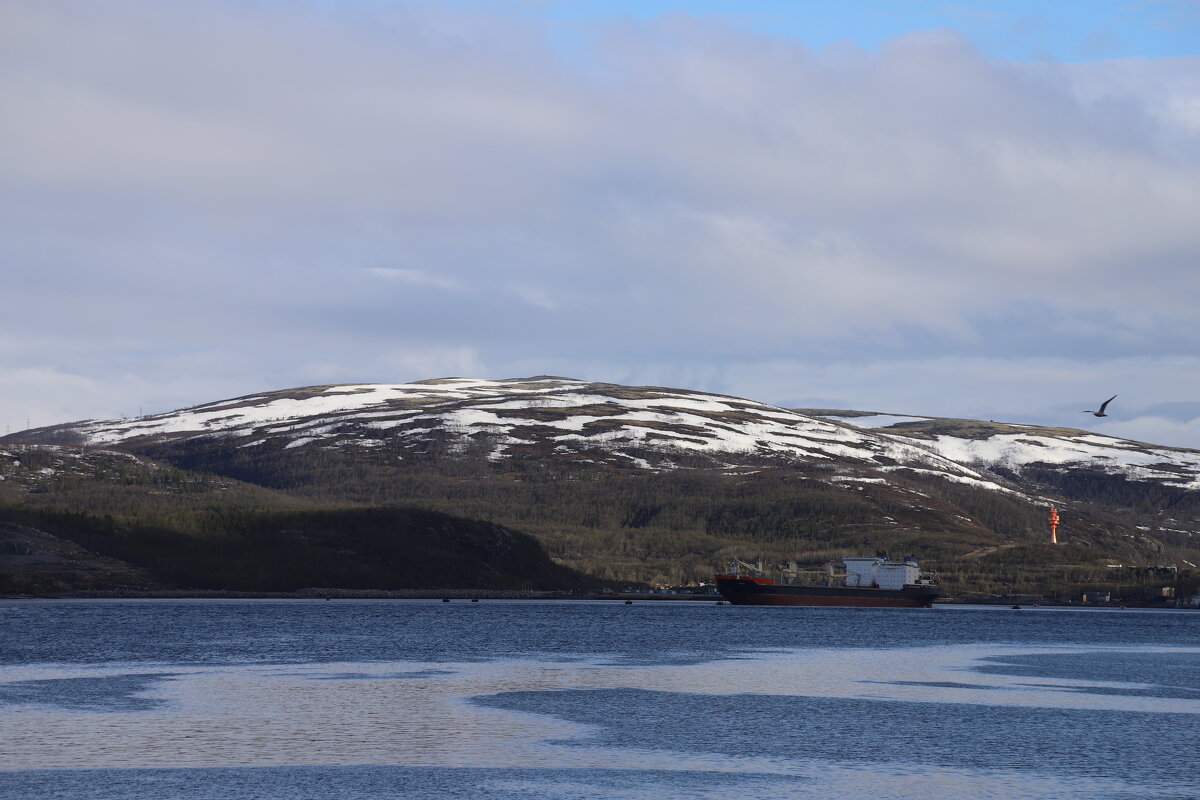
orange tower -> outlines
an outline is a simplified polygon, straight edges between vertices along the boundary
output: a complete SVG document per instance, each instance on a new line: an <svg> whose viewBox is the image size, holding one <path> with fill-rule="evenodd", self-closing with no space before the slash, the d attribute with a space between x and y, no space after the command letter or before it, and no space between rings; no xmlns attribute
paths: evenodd
<svg viewBox="0 0 1200 800"><path fill-rule="evenodd" d="M1049 520L1051 535L1051 544L1057 544L1057 538L1056 533L1059 521L1059 516L1057 510L1053 507L1050 509Z"/></svg>

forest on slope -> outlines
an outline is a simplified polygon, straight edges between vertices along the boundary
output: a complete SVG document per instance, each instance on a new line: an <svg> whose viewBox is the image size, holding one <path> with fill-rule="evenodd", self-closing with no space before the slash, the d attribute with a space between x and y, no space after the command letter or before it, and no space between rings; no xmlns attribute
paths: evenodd
<svg viewBox="0 0 1200 800"><path fill-rule="evenodd" d="M97 460L96 451L26 448L22 456L26 480L0 482L0 521L43 531L148 571L160 585L271 590L324 586L379 588L463 586L577 588L628 583L688 584L706 580L733 557L769 563L794 559L813 567L848 556L881 552L919 555L924 567L938 570L952 594L1076 594L1086 587L1147 593L1162 589L1163 575L1149 570L1170 546L1085 503L1064 511L1063 546L1047 546L1043 508L1017 496L914 474L895 473L887 483L872 480L832 482L818 464L784 469L646 471L567 469L539 460L499 467L484 460L439 454L422 462L403 464L321 450L161 453L185 468L115 454L89 471L51 467L69 451ZM1196 583L1196 576L1186 571L1169 577L1182 592ZM1114 572L1110 563L1139 564L1142 573Z"/></svg>
<svg viewBox="0 0 1200 800"><path fill-rule="evenodd" d="M214 475L186 471L114 453L26 447L1 453L0 512L0 594L40 594L80 590L147 591L173 589L285 592L308 588L379 589L429 588L541 590L592 586L593 579L552 561L535 538L500 525L423 509L337 503L320 506L307 499Z"/></svg>

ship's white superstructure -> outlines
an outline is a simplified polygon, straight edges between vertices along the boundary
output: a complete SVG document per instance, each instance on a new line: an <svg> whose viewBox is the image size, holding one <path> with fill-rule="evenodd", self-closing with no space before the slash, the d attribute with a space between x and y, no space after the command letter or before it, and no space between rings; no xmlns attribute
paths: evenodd
<svg viewBox="0 0 1200 800"><path fill-rule="evenodd" d="M910 556L901 561L893 561L877 556L849 558L842 560L846 570L845 586L849 587L866 588L870 587L891 590L899 590L907 586L921 585L931 582L931 578L923 577L916 559Z"/></svg>

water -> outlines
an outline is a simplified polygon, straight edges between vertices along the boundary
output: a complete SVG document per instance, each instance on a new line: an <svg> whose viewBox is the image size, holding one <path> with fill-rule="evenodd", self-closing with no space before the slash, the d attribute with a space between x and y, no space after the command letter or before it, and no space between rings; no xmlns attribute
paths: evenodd
<svg viewBox="0 0 1200 800"><path fill-rule="evenodd" d="M700 603L337 601L10 601L0 604L0 798L148 799L383 798L921 798L1200 798L1200 613L1181 611L980 608L886 609L749 608Z"/></svg>

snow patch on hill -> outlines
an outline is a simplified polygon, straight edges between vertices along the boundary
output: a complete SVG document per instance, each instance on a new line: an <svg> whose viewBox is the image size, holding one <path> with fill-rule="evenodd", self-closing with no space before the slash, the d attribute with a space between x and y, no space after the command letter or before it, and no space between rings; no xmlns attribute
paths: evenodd
<svg viewBox="0 0 1200 800"><path fill-rule="evenodd" d="M1200 488L1200 452L1171 450L1151 447L1128 441L1094 434L1072 437L1049 436L1020 433L993 436L985 439L967 439L944 435L937 436L932 446L945 457L964 464L980 463L1017 469L1034 464L1045 464L1059 466L1088 464L1111 473L1120 473L1133 480L1152 480L1185 488Z"/></svg>
<svg viewBox="0 0 1200 800"><path fill-rule="evenodd" d="M218 436L233 440L232 445L245 448L281 438L285 449L355 445L367 449L399 444L421 453L431 435L449 436L451 452L484 446L492 462L513 456L517 449L544 445L553 453L609 453L616 462L647 468L671 469L680 456L698 453L737 466L738 459L748 455L773 461L865 461L872 464L897 462L981 480L978 471L953 463L926 445L740 398L653 387L630 387L557 378L494 380L457 378L401 384L363 384L314 387L254 395L136 419L90 422L68 427L90 445L114 445Z"/></svg>
<svg viewBox="0 0 1200 800"><path fill-rule="evenodd" d="M253 395L141 418L78 423L45 430L91 446L137 446L217 437L243 449L272 443L279 449L329 448L382 452L401 460L432 452L475 453L496 464L511 458L568 458L576 464L595 463L660 470L692 465L750 469L767 464L816 463L827 465L830 476L911 470L1007 492L993 468L1019 471L1034 464L1067 469L1084 468L1186 488L1200 488L1200 451L1161 448L1082 431L896 414L826 411L803 413L735 397L657 387L635 387L542 376L507 380L451 378L400 384L357 384L308 387Z"/></svg>

